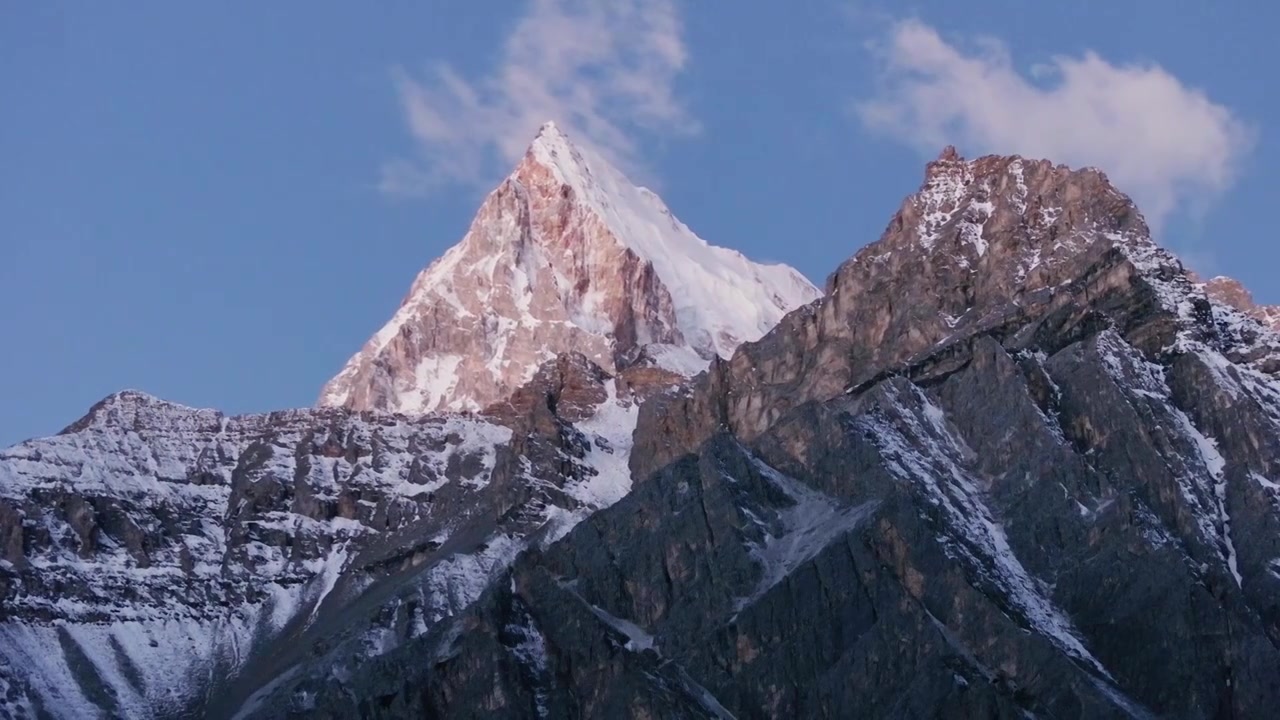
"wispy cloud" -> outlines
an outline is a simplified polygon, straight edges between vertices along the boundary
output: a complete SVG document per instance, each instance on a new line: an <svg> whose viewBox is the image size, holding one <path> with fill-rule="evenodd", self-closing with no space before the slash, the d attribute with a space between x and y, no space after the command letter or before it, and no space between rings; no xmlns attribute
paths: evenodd
<svg viewBox="0 0 1280 720"><path fill-rule="evenodd" d="M1090 165L1102 168L1119 187L1133 196L1155 229L1177 209L1201 211L1234 182L1239 164L1254 142L1254 131L1231 111L1153 63L1115 65L1089 51L1078 57L1060 56L1024 75L1015 69L1006 46L997 40L979 37L967 51L945 41L935 29L916 20L894 23L885 41L872 45L881 61L878 93L856 106L864 125L930 153L951 142L968 152L988 152L1042 157L1078 166Z"/></svg>
<svg viewBox="0 0 1280 720"><path fill-rule="evenodd" d="M439 64L420 74L397 68L394 78L407 123L417 145L415 157L395 160L383 166L381 189L391 194L422 194L443 183L483 184L491 181L518 159L542 123L552 119L572 135L627 171L643 170L635 138L638 132L672 135L695 133L699 127L674 92L675 79L687 63L681 20L673 0L533 0L503 44L499 63L490 75L469 80L447 64Z"/></svg>

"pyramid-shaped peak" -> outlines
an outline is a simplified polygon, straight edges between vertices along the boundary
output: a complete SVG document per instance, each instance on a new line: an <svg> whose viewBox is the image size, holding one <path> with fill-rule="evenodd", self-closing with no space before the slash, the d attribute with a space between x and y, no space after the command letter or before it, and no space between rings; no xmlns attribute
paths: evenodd
<svg viewBox="0 0 1280 720"><path fill-rule="evenodd" d="M568 142L567 136L560 128L555 121L549 120L541 125L535 137L535 141L564 142Z"/></svg>
<svg viewBox="0 0 1280 720"><path fill-rule="evenodd" d="M511 177L523 183L530 182L534 176L543 175L536 168L548 170L555 181L573 188L581 201L600 210L607 206L638 202L659 207L661 213L669 213L661 199L649 189L637 185L589 142L582 141L575 143L555 121L547 121L540 128L521 161L512 172Z"/></svg>
<svg viewBox="0 0 1280 720"><path fill-rule="evenodd" d="M571 162L579 164L585 164L583 153L566 132L557 124L553 121L548 121L541 126L528 148L527 155L544 161L553 160L558 163Z"/></svg>
<svg viewBox="0 0 1280 720"><path fill-rule="evenodd" d="M814 300L820 293L803 275L788 266L755 263L736 250L710 245L677 219L657 195L636 185L585 142L576 146L554 121L543 124L516 168L485 200L463 240L420 274L396 314L322 391L321 405L418 413L442 410L478 410L503 400L527 381L541 364L561 353L578 352L612 374L646 352L662 367L687 377L703 370L714 356L730 357L741 342L757 340L791 310Z"/></svg>
<svg viewBox="0 0 1280 720"><path fill-rule="evenodd" d="M558 181L581 190L593 184L592 179L605 175L625 180L621 173L587 147L575 144L564 130L552 120L542 125L530 145L522 161L513 172L513 177L519 178L530 164L549 169Z"/></svg>
<svg viewBox="0 0 1280 720"><path fill-rule="evenodd" d="M553 121L548 121L541 126L529 146L528 154L535 156L545 155L555 157L562 156L567 159L579 154L566 133Z"/></svg>
<svg viewBox="0 0 1280 720"><path fill-rule="evenodd" d="M140 390L126 389L109 395L93 405L83 417L62 430L60 434L77 432L94 427L129 427L134 429L143 428L212 426L223 416L218 411L191 407L161 398Z"/></svg>

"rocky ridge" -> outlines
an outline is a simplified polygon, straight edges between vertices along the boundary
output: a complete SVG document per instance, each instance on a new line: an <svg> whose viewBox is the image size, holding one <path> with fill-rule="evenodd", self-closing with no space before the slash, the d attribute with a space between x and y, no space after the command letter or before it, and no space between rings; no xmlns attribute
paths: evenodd
<svg viewBox="0 0 1280 720"><path fill-rule="evenodd" d="M757 339L789 311L816 298L819 293L802 275L787 266L755 264L736 251L709 245L676 219L655 194L633 185L606 161L575 145L552 122L544 126L512 174L486 198L464 239L419 275L396 314L324 388L319 405L418 413L436 410L478 410L503 399L528 380L538 366L563 352L578 352L612 374L634 366L664 369L679 377L693 376L716 356L728 357L741 341Z"/></svg>
<svg viewBox="0 0 1280 720"><path fill-rule="evenodd" d="M1203 283L1205 294L1217 302L1230 306L1252 317L1274 331L1280 332L1280 305L1262 305L1255 303L1251 294L1238 280L1224 276L1216 276ZM1200 282L1192 272L1188 275L1194 282Z"/></svg>
<svg viewBox="0 0 1280 720"><path fill-rule="evenodd" d="M1045 322L1061 322L1075 329L1086 321L1116 324L1131 344L1158 357L1203 346L1271 379L1280 371L1280 339L1234 306L1213 300L1173 255L1154 244L1138 209L1096 169L1075 170L1043 160L990 156L964 162L950 148L927 167L924 187L903 202L880 240L863 248L827 279L824 299L791 315L758 342L747 345L730 360L711 364L710 372L677 400L650 405L640 424L683 424L689 429L640 433L658 443L677 442L635 455L639 477L700 444L723 424L748 441L796 406L856 391L891 373L905 372L952 351L961 364L968 339L986 333L1040 332Z"/></svg>
<svg viewBox="0 0 1280 720"><path fill-rule="evenodd" d="M618 399L613 379L578 355L541 370L519 393L545 400L506 414L406 416L338 409L297 410L237 417L175 405L132 390L109 397L62 433L0 452L0 717L228 717L251 705L271 681L313 663L351 664L425 632L472 602L492 578L528 545L552 541L595 510L625 494L631 485L626 466L636 402Z"/></svg>
<svg viewBox="0 0 1280 720"><path fill-rule="evenodd" d="M0 704L11 714L255 717L1090 717L1258 717L1280 698L1280 336L1188 274L1175 257L1153 244L1138 209L1100 173L1008 156L964 160L950 149L928 167L924 185L901 205L883 235L830 275L825 294L671 391L679 374L657 361L667 344L650 344L608 367L591 353L561 354L526 372L529 381L476 414L417 417L333 407L231 419L129 393L109 399L61 435L0 452Z"/></svg>
<svg viewBox="0 0 1280 720"><path fill-rule="evenodd" d="M445 632L407 644L320 693L326 717L761 717L1260 717L1280 697L1280 362L1280 338L1248 315L1207 295L1173 256L1154 245L1138 210L1099 173L1013 157L960 158L950 150L929 166L923 188L905 201L882 237L839 268L828 280L826 294L685 387L642 404L630 463L638 484L628 496L579 525L556 544L526 554Z"/></svg>

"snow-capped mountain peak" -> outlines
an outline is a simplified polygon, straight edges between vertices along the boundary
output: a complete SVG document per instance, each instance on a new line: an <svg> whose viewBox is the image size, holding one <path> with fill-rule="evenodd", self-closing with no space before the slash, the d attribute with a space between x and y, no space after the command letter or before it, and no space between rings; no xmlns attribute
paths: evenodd
<svg viewBox="0 0 1280 720"><path fill-rule="evenodd" d="M646 188L633 185L624 176L588 148L575 148L554 123L546 124L529 150L532 161L555 171L558 180L575 191L588 208L604 221L614 238L653 266L676 302L677 322L688 343L704 358L711 352L727 358L742 340L754 339L771 328L786 312L817 297L817 290L793 268L783 264L762 264L751 261L738 251L708 244L674 216L659 196Z"/></svg>
<svg viewBox="0 0 1280 720"><path fill-rule="evenodd" d="M714 348L714 322L752 316L718 311L728 292L696 273L764 272L698 240L654 199L549 127L482 208L465 240L420 275L399 312L333 384L344 403L408 410L480 406L539 356L559 351L521 387L474 416L307 409L238 416L185 407L132 390L109 396L59 435L0 450L0 717L354 717L450 717L485 711L511 717L646 717L837 716L856 706L872 717L920 715L1062 717L1269 717L1280 697L1280 364L1280 340L1242 285L1222 276L1202 283L1152 240L1139 210L1099 172L1006 155L965 160L946 150L884 231L830 276L828 293L673 392L647 393L673 378L654 363L701 362Z"/></svg>
<svg viewBox="0 0 1280 720"><path fill-rule="evenodd" d="M637 186L590 148L575 145L557 125L546 123L512 173L485 200L464 239L421 273L395 315L323 390L320 405L417 413L438 410L476 410L501 400L527 380L540 364L562 352L578 351L612 373L643 357L678 375L695 375L716 355L728 357L741 342L758 339L791 310L816 298L820 292L792 267L754 263L740 253L708 244L678 220L655 193Z"/></svg>

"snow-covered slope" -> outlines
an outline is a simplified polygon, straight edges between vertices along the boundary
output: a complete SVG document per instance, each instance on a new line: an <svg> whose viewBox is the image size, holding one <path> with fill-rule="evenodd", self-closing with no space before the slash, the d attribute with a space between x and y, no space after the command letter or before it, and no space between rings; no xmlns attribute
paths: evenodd
<svg viewBox="0 0 1280 720"><path fill-rule="evenodd" d="M1274 331L1280 332L1280 305L1267 305L1255 303L1251 294L1238 280L1224 276L1216 276L1203 283L1202 287L1206 295L1215 302L1225 304L1257 320ZM1193 281L1199 282L1197 277L1192 277Z"/></svg>
<svg viewBox="0 0 1280 720"><path fill-rule="evenodd" d="M758 264L732 249L710 245L677 219L653 191L632 185L622 174L587 148L573 146L554 124L547 124L529 149L535 161L551 169L557 181L572 189L587 209L602 218L613 238L653 266L675 306L677 325L687 345L705 359L712 353L728 358L741 342L756 340L776 324L783 314L818 297L818 291L794 269L784 264Z"/></svg>
<svg viewBox="0 0 1280 720"><path fill-rule="evenodd" d="M574 379L596 402L575 409L580 430L560 421L534 427L520 414L496 419L441 414L411 418L341 409L305 409L235 417L169 403L136 391L114 394L61 434L0 450L0 717L169 717L192 711L213 717L232 715L290 669L320 656L319 647L341 648L341 658L357 663L420 635L470 604L518 553L540 537L555 538L631 489L627 461L636 412L633 401L618 398L611 378ZM527 390L544 398L555 387Z"/></svg>
<svg viewBox="0 0 1280 720"><path fill-rule="evenodd" d="M300 616L317 610L350 557L381 533L432 520L434 494L473 494L489 482L499 450L509 441L511 430L480 420L438 416L417 421L371 421L338 411L301 410L237 417L181 406L128 390L110 397L61 435L29 441L0 452L0 514L7 541L0 578L4 622L0 627L0 682L57 717L95 717L100 710L131 718L178 712L206 691L210 675L233 676L257 644L273 639Z"/></svg>
<svg viewBox="0 0 1280 720"><path fill-rule="evenodd" d="M541 363L562 352L580 352L611 373L640 360L686 376L700 371L716 355L728 357L741 342L758 339L789 311L814 299L820 294L800 273L784 265L756 264L734 250L709 245L677 220L654 193L631 184L622 174L588 150L574 146L554 124L545 124L514 172L487 197L463 240L421 273L396 313L323 389L319 405L409 412L480 409L505 398Z"/></svg>

